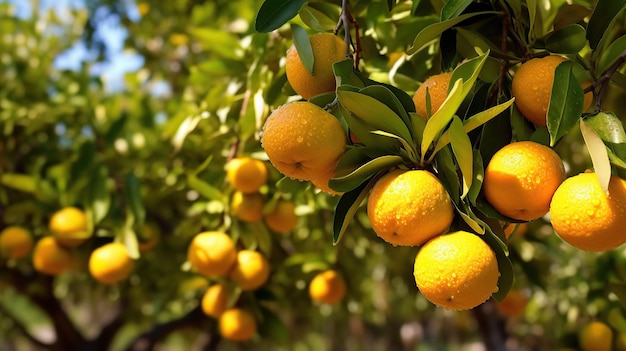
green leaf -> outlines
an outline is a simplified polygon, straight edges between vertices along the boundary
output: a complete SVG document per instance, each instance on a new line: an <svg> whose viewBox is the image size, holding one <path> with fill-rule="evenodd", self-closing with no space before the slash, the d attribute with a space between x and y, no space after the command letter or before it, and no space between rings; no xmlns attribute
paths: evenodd
<svg viewBox="0 0 626 351"><path fill-rule="evenodd" d="M467 197L471 204L476 205L477 198L480 194L484 177L484 166L481 154L479 150L473 150L473 177L474 177Z"/></svg>
<svg viewBox="0 0 626 351"><path fill-rule="evenodd" d="M270 32L280 27L296 16L300 10L307 1L305 0L265 0L258 11L255 21L255 30L258 32Z"/></svg>
<svg viewBox="0 0 626 351"><path fill-rule="evenodd" d="M617 60L623 55L626 50L626 35L622 35L622 36L611 42L606 49L602 51L600 59L596 66L595 72L604 72Z"/></svg>
<svg viewBox="0 0 626 351"><path fill-rule="evenodd" d="M364 182L355 189L343 194L337 204L335 209L333 221L333 245L336 245L341 239L354 215L374 184L373 178Z"/></svg>
<svg viewBox="0 0 626 351"><path fill-rule="evenodd" d="M512 98L505 102L478 113L465 120L463 124L465 132L468 133L489 121L510 107L514 103L514 98ZM450 134L446 131L439 139L437 144L435 148L435 152L437 152L447 145L450 141Z"/></svg>
<svg viewBox="0 0 626 351"><path fill-rule="evenodd" d="M85 192L85 204L90 210L92 218L93 224L96 225L105 218L109 211L111 202L111 194L108 185L108 169L104 166L100 166L93 174L89 182L90 186L86 187Z"/></svg>
<svg viewBox="0 0 626 351"><path fill-rule="evenodd" d="M585 123L595 131L605 142L618 143L626 143L626 132L624 131L624 127L620 119L612 112L599 112L595 114L587 116L584 119Z"/></svg>
<svg viewBox="0 0 626 351"><path fill-rule="evenodd" d="M444 148L435 155L435 161L437 172L437 176L455 204L458 205L461 203L460 194L461 193L460 188L457 165L454 161L450 148Z"/></svg>
<svg viewBox="0 0 626 351"><path fill-rule="evenodd" d="M206 198L210 200L221 201L223 197L223 195L221 191L215 187L201 179L194 174L188 174L187 179L187 185L192 189L196 191L201 195Z"/></svg>
<svg viewBox="0 0 626 351"><path fill-rule="evenodd" d="M463 99L469 94L473 87L486 61L489 56L489 51L466 61L454 69L451 79L451 82L456 82L459 78L463 78L463 93L462 97Z"/></svg>
<svg viewBox="0 0 626 351"><path fill-rule="evenodd" d="M365 82L359 74L355 71L354 66L354 60L350 59L347 59L340 61L333 64L333 72L337 79L338 89L351 90L344 86L349 86L353 87L362 88L366 86Z"/></svg>
<svg viewBox="0 0 626 351"><path fill-rule="evenodd" d="M591 15L592 11L586 7L579 4L564 4L558 11L555 17L554 22L554 28L559 29L571 24L576 24L583 20L587 17Z"/></svg>
<svg viewBox="0 0 626 351"><path fill-rule="evenodd" d="M356 188L377 173L388 169L403 162L402 157L395 155L386 155L374 159L364 164L345 176L336 177L329 180L329 186L336 191L345 192L351 191Z"/></svg>
<svg viewBox="0 0 626 351"><path fill-rule="evenodd" d="M554 82L551 93L547 114L547 127L550 134L550 146L554 146L559 139L570 131L578 121L583 111L583 91L572 70L572 62L567 61L558 65L555 71Z"/></svg>
<svg viewBox="0 0 626 351"><path fill-rule="evenodd" d="M571 24L569 25L554 31L549 34L544 38L545 42L545 47L550 51L556 53L571 54L575 54L582 50L586 44L585 29L581 26L577 24Z"/></svg>
<svg viewBox="0 0 626 351"><path fill-rule="evenodd" d="M537 0L526 0L527 7L528 11L528 16L529 20L528 23L529 27L528 32L527 41L531 43L534 41L535 33L535 29L537 9Z"/></svg>
<svg viewBox="0 0 626 351"><path fill-rule="evenodd" d="M412 140L411 135L406 125L400 116L399 116L385 104L370 96L364 94L349 91L339 90L337 94L339 102L354 117L363 121L377 129L385 131L396 135L407 141Z"/></svg>
<svg viewBox="0 0 626 351"><path fill-rule="evenodd" d="M314 64L314 58L313 51L310 40L309 36L305 29L300 26L296 24L291 24L291 30L293 38L293 42L297 51L299 57L307 71L312 74L316 74L313 72Z"/></svg>
<svg viewBox="0 0 626 351"><path fill-rule="evenodd" d="M498 14L500 12L492 11L485 11L481 12L477 12L465 14L454 18L430 25L418 33L413 42L411 47L407 50L407 54L411 55L419 51L427 45L431 41L437 38L446 30L453 27L467 19L481 15Z"/></svg>
<svg viewBox="0 0 626 351"><path fill-rule="evenodd" d="M604 35L606 30L615 19L626 6L626 0L612 0L608 1L597 1L596 6L591 16L587 27L586 36L589 41L590 49L595 49Z"/></svg>
<svg viewBox="0 0 626 351"><path fill-rule="evenodd" d="M145 220L145 209L141 194L140 188L140 184L138 180L134 174L130 173L125 177L124 182L124 187L127 204L133 216L134 220L134 224L140 227L144 224Z"/></svg>
<svg viewBox="0 0 626 351"><path fill-rule="evenodd" d="M325 13L313 7L311 3L307 3L306 5L301 8L299 12L299 16L306 25L310 27L317 32L328 32L334 29L336 25L336 21L334 20ZM323 3L316 3L321 5L325 3Z"/></svg>
<svg viewBox="0 0 626 351"><path fill-rule="evenodd" d="M611 175L611 166L606 146L600 137L595 132L592 128L587 125L583 119L580 119L580 129L585 143L589 152L595 173L598 178L599 183L604 192L608 194L608 188Z"/></svg>
<svg viewBox="0 0 626 351"><path fill-rule="evenodd" d="M24 174L12 173L5 173L0 176L0 183L6 186L17 190L23 192L35 194L38 188L37 181L33 176Z"/></svg>
<svg viewBox="0 0 626 351"><path fill-rule="evenodd" d="M463 100L462 79L458 79L454 84L440 108L432 117L427 120L422 139L421 148L421 153L422 161L425 160L425 156L431 145L440 135L451 120Z"/></svg>
<svg viewBox="0 0 626 351"><path fill-rule="evenodd" d="M472 0L448 0L443 7L441 11L441 21L448 20L461 14L472 2Z"/></svg>
<svg viewBox="0 0 626 351"><path fill-rule="evenodd" d="M462 121L456 116L454 116L448 130L451 137L451 143L452 149L462 175L463 183L463 189L461 195L462 200L468 193L473 180L473 152L470 140L464 129Z"/></svg>
<svg viewBox="0 0 626 351"><path fill-rule="evenodd" d="M134 220L132 216L129 216L125 222L120 234L116 235L116 241L121 242L125 246L129 256L133 259L138 259L140 256L139 245L136 233L133 228Z"/></svg>
<svg viewBox="0 0 626 351"><path fill-rule="evenodd" d="M498 268L500 275L498 282L498 290L492 295L495 300L500 301L507 295L514 282L514 275L515 275L512 263L508 256L508 251L506 248L506 244L489 230L482 237L494 251L498 264Z"/></svg>
<svg viewBox="0 0 626 351"><path fill-rule="evenodd" d="M364 88L359 91L361 93L372 97L381 102L394 111L397 115L401 117L404 122L409 127L411 122L407 112L403 105L396 95L387 87L382 85L376 85L371 85Z"/></svg>

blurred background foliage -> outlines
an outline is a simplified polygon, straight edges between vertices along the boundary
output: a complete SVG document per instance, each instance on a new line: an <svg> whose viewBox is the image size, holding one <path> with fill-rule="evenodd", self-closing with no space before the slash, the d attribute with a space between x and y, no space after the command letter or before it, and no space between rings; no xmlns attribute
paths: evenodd
<svg viewBox="0 0 626 351"><path fill-rule="evenodd" d="M304 183L278 182L282 177L273 169L264 194L294 199L301 218L297 231L283 236L271 233L261 224L247 224L230 217L228 203L232 192L225 180L224 164L237 154L264 158L257 132L271 109L287 101L292 92L285 79L283 58L292 38L287 27L268 33L254 33L254 19L262 0L166 1L120 0L34 1L0 1L0 226L23 225L39 237L47 234L47 223L53 211L70 204L86 209L97 237L78 250L83 260L79 270L54 279L36 274L28 261L5 262L0 270L0 350L148 350L155 342L157 350L482 350L483 340L498 334L512 350L548 350L577 345L576 328L592 318L605 321L617 332L626 333L626 319L618 295L626 292L626 252L622 249L603 254L584 253L561 242L543 220L532 222L525 235L513 235L510 254L517 274L514 286L530 298L523 316L508 317L497 311L493 300L473 311L450 312L435 308L418 293L412 275L415 249L388 246L373 234L364 211L358 213L341 243L332 247L332 212L338 198L321 193ZM219 340L214 321L200 314L197 304L209 281L190 271L185 263L187 245L197 232L223 228L249 248L257 248L268 255L273 268L269 285L245 298L260 314L260 337L245 345ZM399 1L390 13L385 0L354 1L352 13L361 28L362 68L373 80L394 84L411 94L425 78L445 67L438 43L409 57L403 54L420 30L439 21L440 1ZM130 281L109 288L98 284L88 275L84 262L91 250L118 235L126 242L141 241L144 222L157 225L162 239L154 250L142 254ZM348 278L348 299L335 307L312 304L305 288L316 271L329 267L338 268ZM335 27L339 1L312 1L295 21L319 31ZM570 135L556 148L573 174L590 166L580 135ZM536 36L545 36L564 1L540 1ZM624 119L623 90L617 89L608 103ZM615 32L624 33L626 18L622 12L615 24ZM581 0L574 3L590 10L592 3Z"/></svg>

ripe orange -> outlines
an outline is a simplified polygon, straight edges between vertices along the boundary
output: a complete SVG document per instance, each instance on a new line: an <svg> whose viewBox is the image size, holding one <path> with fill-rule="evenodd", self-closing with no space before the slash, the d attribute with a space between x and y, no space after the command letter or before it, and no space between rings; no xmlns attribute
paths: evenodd
<svg viewBox="0 0 626 351"><path fill-rule="evenodd" d="M222 337L232 341L246 341L252 338L257 333L257 324L253 315L249 312L243 309L237 308L232 308L225 311L219 318L219 330Z"/></svg>
<svg viewBox="0 0 626 351"><path fill-rule="evenodd" d="M429 241L420 249L415 259L414 274L417 287L426 299L439 306L452 310L460 310L471 309L485 302L497 288L499 275L497 259L492 249L477 235L462 230L448 234L440 235Z"/></svg>
<svg viewBox="0 0 626 351"><path fill-rule="evenodd" d="M515 105L524 117L533 123L539 126L547 126L546 116L549 104L554 78L555 71L558 65L568 59L557 55L551 55L540 58L534 58L522 63L513 77L512 82L512 94L515 98ZM583 111L587 110L591 104L593 96L591 92L584 95L584 103Z"/></svg>
<svg viewBox="0 0 626 351"><path fill-rule="evenodd" d="M55 238L61 245L69 247L75 247L85 242L92 234L87 232L87 218L85 214L82 210L75 207L65 207L53 214L49 223L49 228Z"/></svg>
<svg viewBox="0 0 626 351"><path fill-rule="evenodd" d="M417 113L424 118L430 117L427 112L426 92L428 91L431 109L431 115L438 111L447 96L451 77L452 77L452 72L446 72L431 76L424 81L416 91L413 98Z"/></svg>
<svg viewBox="0 0 626 351"><path fill-rule="evenodd" d="M230 184L237 190L243 193L256 193L267 182L268 176L268 172L267 167L264 162L250 157L239 157L231 160L227 163L227 178Z"/></svg>
<svg viewBox="0 0 626 351"><path fill-rule="evenodd" d="M346 285L342 276L336 270L326 270L316 275L311 281L309 287L309 294L312 299L317 302L331 304L341 301L346 296Z"/></svg>
<svg viewBox="0 0 626 351"><path fill-rule="evenodd" d="M112 242L99 247L92 252L89 259L89 270L93 278L99 282L105 284L115 284L128 278L132 272L135 264L129 255L127 249L122 243L116 242Z"/></svg>
<svg viewBox="0 0 626 351"><path fill-rule="evenodd" d="M242 221L249 222L253 222L260 221L263 217L263 209L265 204L265 200L262 194L258 193L254 193L246 194L238 191L234 191L231 201L231 211L235 217Z"/></svg>
<svg viewBox="0 0 626 351"><path fill-rule="evenodd" d="M17 226L9 226L0 232L0 257L11 259L19 259L28 255L32 250L34 243L33 238L29 231L24 228Z"/></svg>
<svg viewBox="0 0 626 351"><path fill-rule="evenodd" d="M314 96L324 93L335 91L336 81L333 69L333 64L346 59L346 46L344 41L338 37L329 33L323 33L309 36L314 58L313 75L306 69L294 45L293 44L287 52L286 63L286 72L287 78L294 91L307 100Z"/></svg>
<svg viewBox="0 0 626 351"><path fill-rule="evenodd" d="M226 276L236 262L237 255L233 241L227 234L221 232L211 231L198 233L192 241L188 249L188 260L193 268L202 274L209 276Z"/></svg>
<svg viewBox="0 0 626 351"><path fill-rule="evenodd" d="M346 146L346 134L342 126L334 116L318 106L308 102L293 102L281 106L270 115L264 124L261 142L272 164L283 174L294 179L305 180L315 179L325 174L334 167L340 156L344 153Z"/></svg>
<svg viewBox="0 0 626 351"><path fill-rule="evenodd" d="M142 252L146 252L152 250L156 246L159 241L159 228L155 224L151 223L145 223L143 226L142 231L139 236L139 250Z"/></svg>
<svg viewBox="0 0 626 351"><path fill-rule="evenodd" d="M483 186L484 195L489 203L501 214L517 220L531 220L539 218L548 212L552 196L565 177L565 172L563 163L558 154L548 147L531 141L522 141L508 144L494 154L485 171Z"/></svg>
<svg viewBox="0 0 626 351"><path fill-rule="evenodd" d="M367 213L373 229L380 238L394 245L411 246L421 245L434 236L441 234L449 228L454 216L454 209L449 195L436 176L425 170L393 170L382 177L376 182L369 196L367 207Z"/></svg>
<svg viewBox="0 0 626 351"><path fill-rule="evenodd" d="M614 249L626 242L626 202L626 181L616 176L611 176L607 196L601 187L595 173L581 173L565 180L558 188L555 193L550 206L550 220L553 228L559 237L573 246L586 251L605 251Z"/></svg>
<svg viewBox="0 0 626 351"><path fill-rule="evenodd" d="M254 290L265 284L269 277L270 271L269 263L263 254L256 251L248 250L242 250L237 253L237 258L235 264L230 272L230 279L238 284L241 289L245 291Z"/></svg>
<svg viewBox="0 0 626 351"><path fill-rule="evenodd" d="M612 348L613 331L605 323L598 321L593 321L583 326L579 333L579 346L582 351L610 351Z"/></svg>
<svg viewBox="0 0 626 351"><path fill-rule="evenodd" d="M219 283L209 287L204 294L201 302L201 306L204 313L209 317L218 318L227 310L228 306L229 293L227 285L223 283Z"/></svg>
<svg viewBox="0 0 626 351"><path fill-rule="evenodd" d="M524 312L528 303L528 298L524 292L520 290L513 289L508 292L505 298L500 301L496 301L496 307L499 312L508 317L516 317L522 315Z"/></svg>
<svg viewBox="0 0 626 351"><path fill-rule="evenodd" d="M316 178L311 179L311 183L316 187L321 190L331 195L340 195L344 193L336 191L329 186L329 180L334 177L335 177L335 173L334 169L337 165L333 165L333 166L330 170Z"/></svg>
<svg viewBox="0 0 626 351"><path fill-rule="evenodd" d="M276 203L274 209L269 213L264 216L265 223L270 230L279 233L288 233L295 229L298 223L299 219L295 212L295 203L292 201L284 199L279 199Z"/></svg>
<svg viewBox="0 0 626 351"><path fill-rule="evenodd" d="M54 237L50 236L47 236L40 239L36 244L33 253L33 266L38 272L49 275L57 275L69 270L74 264L74 256L70 250L58 244Z"/></svg>

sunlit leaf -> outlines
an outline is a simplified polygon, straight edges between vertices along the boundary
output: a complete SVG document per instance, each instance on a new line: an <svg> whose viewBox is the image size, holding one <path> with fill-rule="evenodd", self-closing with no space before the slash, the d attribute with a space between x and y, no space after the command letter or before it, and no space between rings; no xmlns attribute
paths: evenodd
<svg viewBox="0 0 626 351"><path fill-rule="evenodd" d="M626 34L625 34L610 43L606 49L602 51L600 59L596 67L596 72L603 72L609 68L612 64L622 56L626 50Z"/></svg>
<svg viewBox="0 0 626 351"><path fill-rule="evenodd" d="M296 24L291 24L291 30L293 38L293 42L296 49L298 53L298 56L306 69L306 70L312 74L316 74L313 72L314 64L314 58L313 51L309 37L309 36L305 29L300 26Z"/></svg>
<svg viewBox="0 0 626 351"><path fill-rule="evenodd" d="M336 25L336 20L334 20L326 14L307 3L306 5L301 8L299 12L299 16L305 24L312 28L315 32L327 32L333 30ZM318 4L324 4L323 2Z"/></svg>
<svg viewBox="0 0 626 351"><path fill-rule="evenodd" d="M133 217L129 216L126 221L120 232L120 234L116 235L116 241L121 242L126 248L128 255L133 259L137 259L140 257L139 244L138 239L136 233L133 228L134 222Z"/></svg>
<svg viewBox="0 0 626 351"><path fill-rule="evenodd" d="M463 84L462 79L458 79L454 84L440 108L435 114L428 119L423 134L421 146L421 154L422 160L424 160L427 152L437 137L439 137L456 112L462 101L463 97L462 84Z"/></svg>
<svg viewBox="0 0 626 351"><path fill-rule="evenodd" d="M463 189L461 195L461 199L465 198L469 190L473 180L473 152L470 140L463 127L463 123L456 115L452 120L452 121L448 130L451 137L451 144L453 152L459 166L463 181Z"/></svg>
<svg viewBox="0 0 626 351"><path fill-rule="evenodd" d="M107 216L111 203L111 194L108 185L108 174L107 170L104 166L100 166L92 175L90 181L90 186L86 188L85 195L86 199L85 201L91 212L93 223L97 224Z"/></svg>
<svg viewBox="0 0 626 351"><path fill-rule="evenodd" d="M611 175L611 167L606 147L603 141L595 132L592 128L587 125L585 121L581 119L580 122L580 129L591 158L595 173L597 175L601 188L608 194L608 188Z"/></svg>
<svg viewBox="0 0 626 351"><path fill-rule="evenodd" d="M132 214L134 219L134 223L139 226L143 225L145 221L145 214L146 212L141 193L139 181L135 175L130 173L124 178L124 193L128 207Z"/></svg>
<svg viewBox="0 0 626 351"><path fill-rule="evenodd" d="M583 107L583 91L572 70L572 63L567 61L558 65L556 69L547 114L547 127L550 134L550 146L554 146L559 139L570 131L575 125L581 116Z"/></svg>
<svg viewBox="0 0 626 351"><path fill-rule="evenodd" d="M201 179L195 174L187 174L187 184L189 188L194 190L204 197L211 200L221 201L223 197L222 192L217 188L213 186L205 181Z"/></svg>
<svg viewBox="0 0 626 351"><path fill-rule="evenodd" d="M297 15L299 11L306 2L306 0L265 0L258 11L255 21L255 30L258 32L270 32L280 27Z"/></svg>

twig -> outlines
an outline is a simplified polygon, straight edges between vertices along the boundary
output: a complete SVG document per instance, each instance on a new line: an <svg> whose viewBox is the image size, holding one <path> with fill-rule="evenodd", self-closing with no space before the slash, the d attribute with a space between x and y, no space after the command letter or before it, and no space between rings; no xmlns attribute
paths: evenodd
<svg viewBox="0 0 626 351"><path fill-rule="evenodd" d="M355 62L355 69L358 69L360 58L361 47L360 43L359 28L358 24L351 15L349 9L349 0L342 0L342 8L339 20L334 30L334 33L337 34L339 30L343 25L344 29L344 40L346 44L346 58L353 58ZM355 42L353 42L350 33L350 24L354 25L355 31ZM352 53L352 49L354 49L354 57Z"/></svg>
<svg viewBox="0 0 626 351"><path fill-rule="evenodd" d="M626 49L620 55L600 76L597 80L596 80L589 86L584 89L584 93L592 91L596 97L596 109L597 111L601 110L602 103L607 91L608 83L611 79L613 75L626 61ZM600 90L596 90L599 86Z"/></svg>

